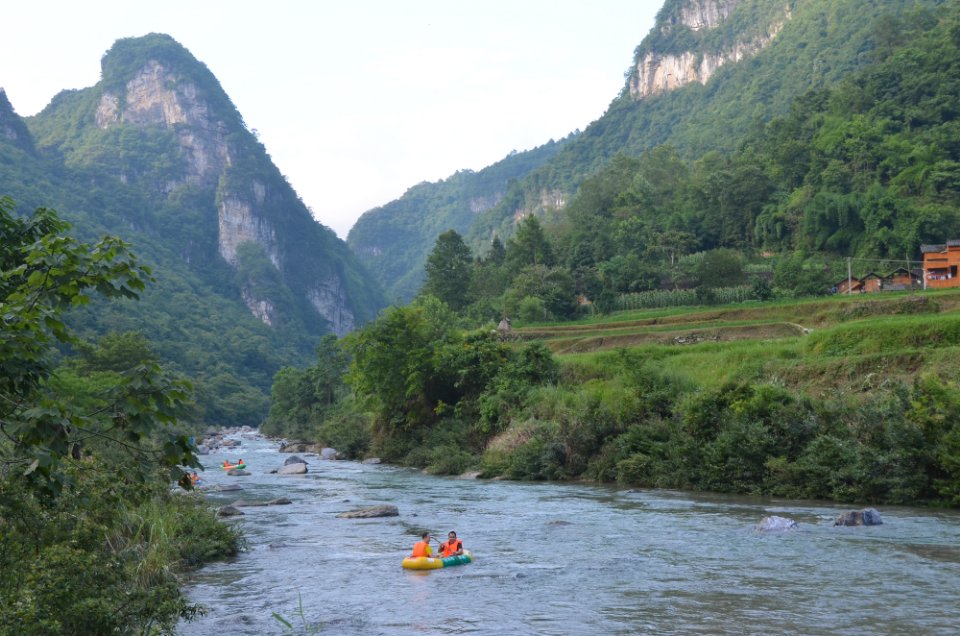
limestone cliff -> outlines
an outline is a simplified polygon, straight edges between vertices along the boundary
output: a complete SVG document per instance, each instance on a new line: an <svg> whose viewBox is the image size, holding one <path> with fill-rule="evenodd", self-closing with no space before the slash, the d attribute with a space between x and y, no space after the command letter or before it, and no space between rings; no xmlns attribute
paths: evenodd
<svg viewBox="0 0 960 636"><path fill-rule="evenodd" d="M746 11L751 7L743 0L682 0L674 4L672 11L662 11L653 34L640 46L629 77L628 88L630 96L639 100L655 94L674 90L695 81L705 85L718 69L725 64L741 61L769 45L792 15L790 5L785 3L774 20L751 32L736 34L732 41L728 36L726 41L719 37L708 40L707 33L719 27L738 10ZM697 44L687 50L675 50L677 42Z"/></svg>
<svg viewBox="0 0 960 636"><path fill-rule="evenodd" d="M100 131L99 136L76 130L65 134L84 134L80 140L45 135L45 143L64 147L68 162L79 165L96 163L97 172L109 172L125 185L152 192L150 196L179 209L185 196L208 207L191 218L216 229L215 244L210 240L183 257L190 264L220 257L233 269L241 301L260 322L273 326L300 321L312 331L331 331L342 336L384 306L376 285L355 261L347 246L329 230L317 223L246 125L212 73L169 35L155 34L118 41L102 59L102 80L96 87L55 99L48 111L87 107L90 127ZM159 218L153 223L158 232L167 231L172 224ZM257 250L242 250L245 243L257 246ZM312 322L324 326L317 330L308 326Z"/></svg>

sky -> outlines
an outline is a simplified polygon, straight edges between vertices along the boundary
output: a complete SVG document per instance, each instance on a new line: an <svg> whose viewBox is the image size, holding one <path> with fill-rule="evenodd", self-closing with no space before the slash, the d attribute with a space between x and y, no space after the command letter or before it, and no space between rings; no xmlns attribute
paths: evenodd
<svg viewBox="0 0 960 636"><path fill-rule="evenodd" d="M214 73L250 128L255 130L278 167L319 220L344 238L361 213L400 197L411 185L441 180L462 169L480 170L514 151L528 150L581 128L600 117L621 89L635 49L652 27L663 0L340 0L164 0L160 2L97 0L29 0L4 6L4 32L0 40L0 85L21 117L39 113L60 90L90 87L100 79L100 59L116 39L156 32L170 34Z"/></svg>

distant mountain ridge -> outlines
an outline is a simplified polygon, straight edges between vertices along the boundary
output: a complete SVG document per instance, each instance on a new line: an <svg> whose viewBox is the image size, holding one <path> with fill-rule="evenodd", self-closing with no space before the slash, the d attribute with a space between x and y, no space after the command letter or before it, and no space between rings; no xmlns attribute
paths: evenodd
<svg viewBox="0 0 960 636"><path fill-rule="evenodd" d="M448 178L434 183L425 182L411 187L401 198L364 213L350 231L347 240L351 248L387 291L391 300L403 303L408 301L418 292L424 276L424 265L438 235L452 229L463 235L469 232L479 215L501 203L512 184L546 162L575 137L575 133L560 141L551 140L538 148L523 152L514 152L498 162L480 171L462 170Z"/></svg>
<svg viewBox="0 0 960 636"><path fill-rule="evenodd" d="M112 233L133 243L137 253L154 268L158 281L136 307L101 307L82 315L81 322L89 336L111 330L143 330L166 356L199 381L208 421L240 418L255 425L264 414L272 375L280 366L308 361L319 337L327 332L342 335L374 316L386 304L380 288L335 233L317 222L250 131L211 71L171 37L161 34L118 40L102 59L102 79L92 88L60 92L42 112L25 120L17 117L5 96L0 96L0 158L7 166L0 174L0 193L12 195L23 210L38 206L55 207L83 236Z"/></svg>
<svg viewBox="0 0 960 636"><path fill-rule="evenodd" d="M532 214L562 223L565 203L573 198L584 179L604 167L618 154L637 156L660 145L672 145L687 160L713 151L732 152L747 133L774 117L787 114L794 100L811 90L830 87L871 62L875 41L875 27L885 14L897 15L918 7L940 5L940 0L890 0L881 4L864 0L665 0L653 28L636 49L622 89L602 116L497 194L500 202L472 218L469 230L451 220L436 232L451 202L431 202L441 184L422 185L417 206L410 195L364 214L355 226L370 234L368 226L384 219L386 208L405 209L404 225L424 228L421 249L428 253L438 233L451 228L465 235L475 252L483 253L493 237L510 238L518 221ZM383 285L402 298L410 298L417 290L408 281L422 280L422 262L392 257L406 249L387 235L377 244L378 256L363 252L363 242L352 232L348 241L363 262L376 271L376 260L391 254L392 272L377 275ZM465 206L464 199L456 199L456 206Z"/></svg>

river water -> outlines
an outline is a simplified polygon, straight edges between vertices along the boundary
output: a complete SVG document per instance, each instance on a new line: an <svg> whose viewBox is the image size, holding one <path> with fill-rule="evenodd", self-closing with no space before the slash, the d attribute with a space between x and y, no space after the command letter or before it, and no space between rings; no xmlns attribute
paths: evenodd
<svg viewBox="0 0 960 636"><path fill-rule="evenodd" d="M499 634L960 634L960 514L954 511L882 507L883 526L855 528L832 527L835 516L851 506L570 484L523 483L431 477L408 469L306 457L310 472L304 476L270 475L287 457L270 441L244 439L240 452L205 457L205 486L240 484L243 491L207 494L217 504L288 497L293 505L244 508L245 516L235 521L246 535L247 550L234 560L203 567L186 588L191 599L208 607L207 616L179 627L187 635L316 633L327 634ZM408 572L399 566L423 529L443 536L453 528L476 558L474 564L428 572ZM361 520L336 518L337 513L377 503L398 505L400 517ZM798 521L798 529L763 535L754 529L761 518L773 514ZM216 465L242 456L252 476L228 477ZM273 616L274 612L294 625L291 631Z"/></svg>

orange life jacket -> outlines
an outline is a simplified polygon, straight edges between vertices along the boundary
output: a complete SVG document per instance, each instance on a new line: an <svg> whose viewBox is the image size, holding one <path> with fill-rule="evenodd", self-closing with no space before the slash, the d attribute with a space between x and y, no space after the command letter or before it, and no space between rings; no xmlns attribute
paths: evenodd
<svg viewBox="0 0 960 636"><path fill-rule="evenodd" d="M442 556L447 557L451 556L458 551L462 549L462 542L458 539L456 539L451 542L451 541L444 542L442 545Z"/></svg>
<svg viewBox="0 0 960 636"><path fill-rule="evenodd" d="M419 541L414 545L411 557L415 558L418 557L427 557L431 556L431 549L429 543L424 541Z"/></svg>

